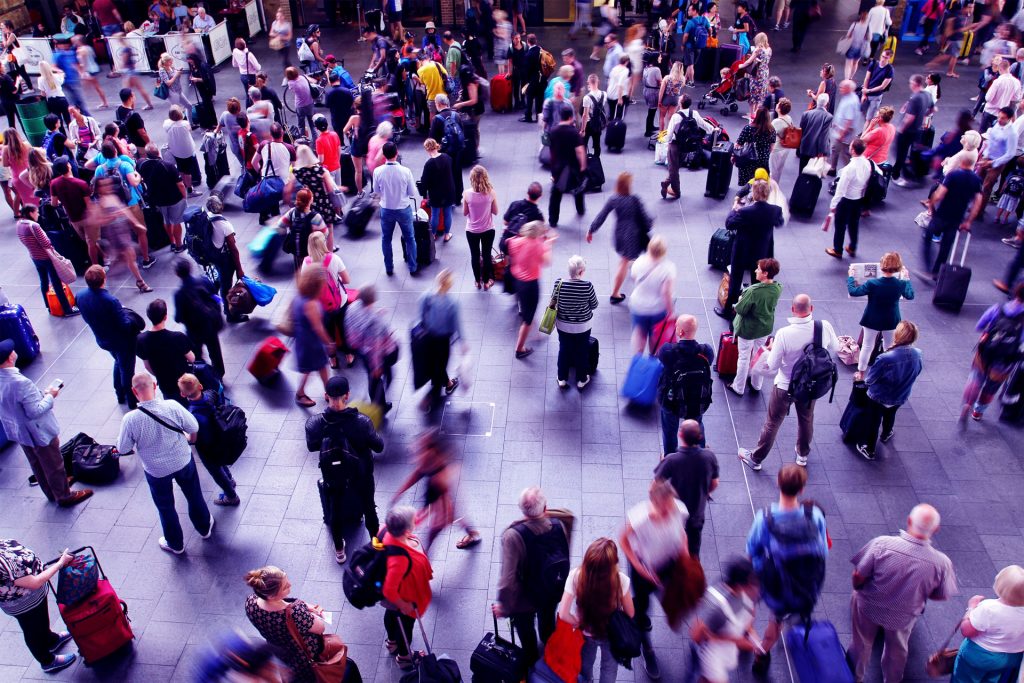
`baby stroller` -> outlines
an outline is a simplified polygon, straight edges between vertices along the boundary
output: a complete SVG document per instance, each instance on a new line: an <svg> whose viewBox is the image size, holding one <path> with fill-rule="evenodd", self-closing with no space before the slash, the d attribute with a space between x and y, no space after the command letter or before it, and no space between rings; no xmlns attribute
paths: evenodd
<svg viewBox="0 0 1024 683"><path fill-rule="evenodd" d="M749 79L741 69L743 60L737 60L730 66L728 70L717 83L713 84L711 89L703 95L698 104L698 108L702 110L709 106L722 105L720 113L725 116L738 111L739 102L746 100L749 95Z"/></svg>

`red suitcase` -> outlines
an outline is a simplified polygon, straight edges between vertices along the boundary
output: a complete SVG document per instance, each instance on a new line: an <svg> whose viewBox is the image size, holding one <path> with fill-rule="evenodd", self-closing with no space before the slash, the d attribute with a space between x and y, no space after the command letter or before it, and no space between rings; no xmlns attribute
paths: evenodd
<svg viewBox="0 0 1024 683"><path fill-rule="evenodd" d="M513 102L511 77L507 74L499 74L491 79L490 84L491 107L494 112L502 112L511 111Z"/></svg>
<svg viewBox="0 0 1024 683"><path fill-rule="evenodd" d="M260 382L266 382L277 374L280 365L288 350L284 343L278 337L272 336L265 339L255 355L248 365L248 371Z"/></svg>
<svg viewBox="0 0 1024 683"><path fill-rule="evenodd" d="M135 638L128 620L126 603L120 600L110 583L104 577L98 581L96 591L87 599L71 607L58 604L61 616L73 638L86 664L90 665L116 651Z"/></svg>
<svg viewBox="0 0 1024 683"><path fill-rule="evenodd" d="M664 319L655 325L649 339L649 347L651 355L656 355L660 349L664 344L676 341L676 334L675 330L677 318L674 316L668 316Z"/></svg>
<svg viewBox="0 0 1024 683"><path fill-rule="evenodd" d="M736 340L731 332L726 331L721 334L716 359L716 370L720 376L735 376L737 371L738 355L738 346Z"/></svg>

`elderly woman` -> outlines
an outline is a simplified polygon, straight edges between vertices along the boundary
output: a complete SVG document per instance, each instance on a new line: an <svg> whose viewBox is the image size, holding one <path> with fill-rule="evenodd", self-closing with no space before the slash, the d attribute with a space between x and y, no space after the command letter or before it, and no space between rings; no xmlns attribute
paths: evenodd
<svg viewBox="0 0 1024 683"><path fill-rule="evenodd" d="M367 147L366 164L366 172L372 179L373 171L379 166L383 165L385 161L383 154L383 147L385 143L392 139L394 132L394 127L392 123L388 121L384 121L377 125L375 134L370 138Z"/></svg>
<svg viewBox="0 0 1024 683"><path fill-rule="evenodd" d="M914 300L914 292L910 279L903 279L899 276L906 272L900 256L898 252L888 252L882 256L879 264L881 272L879 277L872 278L859 285L854 281L855 269L851 266L848 275L848 294L853 297L868 296L868 301L860 322L862 329L862 339L857 372L854 378L859 381L867 369L872 351L878 342L878 338L882 337L887 348L893 344L893 332L901 320L899 304L901 298Z"/></svg>
<svg viewBox="0 0 1024 683"><path fill-rule="evenodd" d="M385 547L394 547L404 552L392 554L388 557L386 577L381 590L386 603L384 624L387 635L386 648L393 654L399 667L405 670L413 668L415 654L408 648L412 640L415 618L423 616L429 607L432 597L430 582L433 576L432 568L422 543L414 533L416 510L410 506L396 506L388 512L385 518L385 532L381 541Z"/></svg>
<svg viewBox="0 0 1024 683"><path fill-rule="evenodd" d="M1021 666L1024 647L1024 567L1012 565L1001 570L996 576L993 588L997 598L987 599L980 595L973 596L968 603L968 609L960 625L960 630L964 638L959 649L950 683L1003 683L1017 680L1018 671Z"/></svg>
<svg viewBox="0 0 1024 683"><path fill-rule="evenodd" d="M557 364L557 383L561 389L567 388L570 369L574 369L578 389L582 390L590 382L592 370L590 336L594 309L599 305L593 283L583 279L586 263L582 256L574 255L568 261L569 280L559 278L555 281L552 296L556 306L555 327L558 331L559 346Z"/></svg>
<svg viewBox="0 0 1024 683"><path fill-rule="evenodd" d="M612 304L619 304L627 298L620 291L628 273L630 264L644 252L650 240L649 233L654 221L646 210L640 198L632 193L632 173L622 171L617 178L615 194L607 200L606 204L595 218L587 232L586 239L588 243L592 242L593 236L603 224L609 213L615 212L616 226L613 241L614 249L620 257L620 263L613 282L613 290L609 298Z"/></svg>
<svg viewBox="0 0 1024 683"><path fill-rule="evenodd" d="M632 265L631 274L635 282L629 301L633 327L632 346L634 353L642 354L654 326L673 312L673 288L677 273L676 266L666 258L668 246L659 234L651 239L646 251Z"/></svg>
<svg viewBox="0 0 1024 683"><path fill-rule="evenodd" d="M897 325L892 342L886 352L879 355L866 374L867 392L867 419L860 432L865 438L864 442L854 445L859 454L867 460L873 460L878 434L881 427L881 439L884 444L893 437L896 411L909 399L913 385L923 368L921 351L914 346L918 338L918 328L911 321L903 320Z"/></svg>
<svg viewBox="0 0 1024 683"><path fill-rule="evenodd" d="M507 248L510 258L510 272L516 283L515 287L521 324L518 332L515 350L515 358L523 359L532 354L533 349L525 346L539 302L539 279L543 268L550 263L552 243L558 238L554 235L548 235L548 227L541 221L531 221L522 227L518 235L507 240Z"/></svg>

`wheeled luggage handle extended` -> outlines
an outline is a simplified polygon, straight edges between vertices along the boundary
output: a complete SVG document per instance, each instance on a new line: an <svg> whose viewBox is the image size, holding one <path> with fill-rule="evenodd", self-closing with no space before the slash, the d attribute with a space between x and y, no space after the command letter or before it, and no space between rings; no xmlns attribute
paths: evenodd
<svg viewBox="0 0 1024 683"><path fill-rule="evenodd" d="M498 620L492 609L492 616L494 625L494 629L495 637L499 637ZM509 619L510 635L510 642L515 646L515 632L512 626L511 619Z"/></svg>
<svg viewBox="0 0 1024 683"><path fill-rule="evenodd" d="M951 248L947 262L948 264L953 265L961 231L958 229ZM969 231L967 231L965 242L961 255L959 266L963 268L965 264L966 254L969 246L971 235Z"/></svg>
<svg viewBox="0 0 1024 683"><path fill-rule="evenodd" d="M105 580L107 577L99 561L93 546L84 546L72 551L70 549L68 553L73 556L77 556L83 551L88 550L91 554L96 563L99 574L99 578ZM45 568L56 563L60 560L60 557L43 564L43 568Z"/></svg>

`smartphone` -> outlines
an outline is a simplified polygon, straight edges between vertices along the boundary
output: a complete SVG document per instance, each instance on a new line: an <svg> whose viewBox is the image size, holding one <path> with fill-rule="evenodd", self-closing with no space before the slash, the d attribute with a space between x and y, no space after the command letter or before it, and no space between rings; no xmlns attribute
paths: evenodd
<svg viewBox="0 0 1024 683"><path fill-rule="evenodd" d="M56 379L51 383L50 387L59 390L63 389L64 385L64 381L61 379Z"/></svg>

